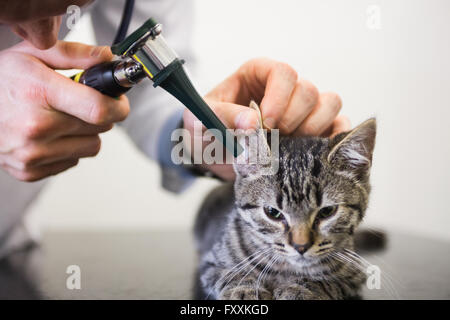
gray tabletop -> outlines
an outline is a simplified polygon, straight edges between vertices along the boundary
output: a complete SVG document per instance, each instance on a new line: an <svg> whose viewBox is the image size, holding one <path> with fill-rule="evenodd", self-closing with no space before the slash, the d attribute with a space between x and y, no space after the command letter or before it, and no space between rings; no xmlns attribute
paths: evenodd
<svg viewBox="0 0 450 320"><path fill-rule="evenodd" d="M0 261L0 299L189 299L193 297L194 278L197 258L190 232L185 230L179 231L149 231L147 232L49 232L45 234L41 245L12 255ZM384 250L363 256L381 269L381 289L364 288L362 296L367 299L450 299L450 243L397 233L388 233L388 246ZM67 268L72 265L79 266L81 274L80 280L81 289L67 289L67 279L72 275L67 273Z"/></svg>

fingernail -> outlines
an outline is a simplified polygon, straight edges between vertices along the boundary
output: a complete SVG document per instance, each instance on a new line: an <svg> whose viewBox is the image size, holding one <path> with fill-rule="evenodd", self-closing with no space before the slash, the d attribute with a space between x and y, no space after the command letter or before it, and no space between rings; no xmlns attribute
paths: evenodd
<svg viewBox="0 0 450 320"><path fill-rule="evenodd" d="M255 122L254 112L250 110L246 110L239 113L235 119L235 127L241 129L256 129Z"/></svg>
<svg viewBox="0 0 450 320"><path fill-rule="evenodd" d="M274 129L276 124L275 119L274 119L270 117L267 118L263 120L265 121L263 122L265 127L269 129Z"/></svg>

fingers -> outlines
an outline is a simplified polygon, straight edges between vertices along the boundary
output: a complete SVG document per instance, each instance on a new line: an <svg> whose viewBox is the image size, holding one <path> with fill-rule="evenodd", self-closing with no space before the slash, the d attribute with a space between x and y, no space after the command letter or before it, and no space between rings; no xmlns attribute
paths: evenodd
<svg viewBox="0 0 450 320"><path fill-rule="evenodd" d="M291 95L296 85L297 79L297 72L286 64L278 63L273 65L269 72L264 75L262 80L266 80L266 86L263 98L260 105L263 119L263 123L266 128L272 129L277 127L278 123L288 106Z"/></svg>
<svg viewBox="0 0 450 320"><path fill-rule="evenodd" d="M299 127L295 130L294 135L299 136L320 136L332 125L342 106L342 102L340 98L337 94L333 93L324 93L319 96L319 100L317 104L312 111L305 120L301 123Z"/></svg>
<svg viewBox="0 0 450 320"><path fill-rule="evenodd" d="M291 134L298 135L322 135L331 127L342 106L339 96L333 93L326 93L319 95L317 88L308 81L301 79L297 81L297 74L293 68L286 64L268 59L253 59L246 63L234 74L225 80L206 96L212 100L222 102L221 106L225 108L226 103L243 104L247 105L251 99L259 100L264 127L270 129L279 128L282 134L287 135ZM247 129L255 126L254 117L248 110L241 114L237 109L233 112L228 110L230 116L234 121L225 118L228 126Z"/></svg>
<svg viewBox="0 0 450 320"><path fill-rule="evenodd" d="M114 124L100 125L93 125L85 122L75 117L57 111L53 111L58 119L54 119L53 125L48 127L45 133L43 133L48 140L52 140L56 138L67 136L90 136L105 132L111 130Z"/></svg>
<svg viewBox="0 0 450 320"><path fill-rule="evenodd" d="M55 109L73 116L82 120L90 124L103 126L124 120L129 112L129 106L127 97L123 95L116 99L110 97L102 94L96 90L87 86L75 82L59 74L53 72L46 78L45 89L46 99L49 105Z"/></svg>
<svg viewBox="0 0 450 320"><path fill-rule="evenodd" d="M240 76L242 84L246 87L247 95L256 99L262 97L260 104L264 126L270 129L277 127L278 123L288 106L291 95L296 85L297 79L297 74L295 70L287 64L267 59L253 59L242 66L238 72Z"/></svg>
<svg viewBox="0 0 450 320"><path fill-rule="evenodd" d="M37 144L31 144L21 149L14 152L7 160L7 165L16 170L26 172L35 171L35 170L54 163L94 156L98 154L101 144L100 138L96 135L94 136L68 137L64 137L45 144L35 143Z"/></svg>
<svg viewBox="0 0 450 320"><path fill-rule="evenodd" d="M317 88L310 82L305 80L301 79L297 84L291 96L288 107L285 113L283 114L278 126L282 134L288 135L294 132L299 126L307 117L311 112L318 101L319 95Z"/></svg>
<svg viewBox="0 0 450 320"><path fill-rule="evenodd" d="M24 91L36 96L36 91L45 98L42 100L46 107L49 105L56 110L66 113L82 120L90 124L103 126L124 120L128 114L129 110L128 99L124 95L117 99L104 95L94 89L79 83L77 83L45 66L37 64L33 62L29 64L33 66L38 70L29 70L35 76L37 84L33 85L38 89ZM37 59L42 58L52 67L88 67L91 62L96 63L103 59L101 57L105 51L100 47L88 46L74 43L58 42L58 45L46 51L40 51L25 45L17 46L15 50L28 52L35 50ZM91 59L89 55L91 51L98 51L99 58Z"/></svg>
<svg viewBox="0 0 450 320"><path fill-rule="evenodd" d="M27 43L23 42L13 47L12 50L32 55L42 61L48 66L53 69L86 69L101 62L110 61L113 56L109 47L107 46L93 46L75 42L57 41L55 45L49 49L45 50L39 50Z"/></svg>
<svg viewBox="0 0 450 320"><path fill-rule="evenodd" d="M334 136L338 134L343 132L350 131L351 129L351 123L347 116L341 115L339 115L333 122L332 126L331 127L331 132L329 136L333 137Z"/></svg>
<svg viewBox="0 0 450 320"><path fill-rule="evenodd" d="M53 175L55 175L77 165L79 160L77 159L69 159L71 160L66 160L27 170L26 171L17 169L9 166L5 166L5 170L10 174L20 180L30 182L36 181L47 177Z"/></svg>
<svg viewBox="0 0 450 320"><path fill-rule="evenodd" d="M224 124L227 128L242 129L246 129L257 128L258 122L258 116L257 112L251 109L246 106L225 102L213 102L207 99L207 101L211 108L218 117ZM186 116L185 120L192 122L193 119L196 119L192 113Z"/></svg>
<svg viewBox="0 0 450 320"><path fill-rule="evenodd" d="M78 126L73 130L62 136L90 136L95 135L106 132L112 129L114 125L112 124L104 125L100 126L92 125L86 123L78 120Z"/></svg>
<svg viewBox="0 0 450 320"><path fill-rule="evenodd" d="M54 140L61 137L68 136L81 136L94 135L108 131L114 126L112 124L104 125L92 125L87 123L72 116L53 110L43 110L42 112L34 113L29 113L27 117L24 118L21 124L23 140L25 139L24 144L28 143L28 141L33 141L43 143Z"/></svg>

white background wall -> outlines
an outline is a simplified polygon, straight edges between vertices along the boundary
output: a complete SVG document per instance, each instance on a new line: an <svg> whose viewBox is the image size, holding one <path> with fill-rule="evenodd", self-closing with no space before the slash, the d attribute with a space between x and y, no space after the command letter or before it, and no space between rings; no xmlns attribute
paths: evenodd
<svg viewBox="0 0 450 320"><path fill-rule="evenodd" d="M399 229L429 236L450 239L450 211L448 201L450 194L450 129L447 122L450 116L450 2L446 0L398 1L361 0L345 1L319 1L281 0L275 1L237 0L217 1L197 0L193 47L197 55L199 68L196 81L202 92L206 91L251 57L266 56L287 62L296 68L301 76L314 82L320 90L334 90L342 96L344 104L343 112L356 124L371 116L377 116L379 128L373 171L373 193L367 223L390 229ZM180 196L169 194L159 188L160 175L155 165L138 152L121 131L116 129L104 135L102 153L95 159L83 160L77 168L54 178L32 210L41 216L45 227L56 229L79 228L103 229L187 227L191 225L197 205L215 182L199 181L187 192ZM381 15L381 29L375 30L367 27L367 11L370 5L378 5ZM87 18L71 38L93 42Z"/></svg>

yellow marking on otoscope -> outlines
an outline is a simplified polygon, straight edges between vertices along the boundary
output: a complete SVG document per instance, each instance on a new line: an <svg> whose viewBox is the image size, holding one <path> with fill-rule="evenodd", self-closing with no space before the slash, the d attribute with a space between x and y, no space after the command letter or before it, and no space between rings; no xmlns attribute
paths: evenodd
<svg viewBox="0 0 450 320"><path fill-rule="evenodd" d="M144 70L150 77L151 78L153 78L153 75L152 74L148 69L137 56L136 54L132 56L143 66Z"/></svg>
<svg viewBox="0 0 450 320"><path fill-rule="evenodd" d="M77 73L74 78L75 83L76 82L80 82L79 81L81 77L84 72L85 71L80 71L82 72Z"/></svg>

